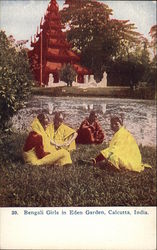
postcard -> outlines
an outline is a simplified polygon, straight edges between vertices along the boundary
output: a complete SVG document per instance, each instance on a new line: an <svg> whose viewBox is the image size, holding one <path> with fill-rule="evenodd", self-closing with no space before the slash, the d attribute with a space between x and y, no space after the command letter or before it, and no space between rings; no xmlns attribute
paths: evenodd
<svg viewBox="0 0 157 250"><path fill-rule="evenodd" d="M156 249L156 78L156 52L157 46L156 1L151 1L57 0L0 0L0 7L0 123L0 171L1 175L0 196L0 249L59 249L150 250Z"/></svg>

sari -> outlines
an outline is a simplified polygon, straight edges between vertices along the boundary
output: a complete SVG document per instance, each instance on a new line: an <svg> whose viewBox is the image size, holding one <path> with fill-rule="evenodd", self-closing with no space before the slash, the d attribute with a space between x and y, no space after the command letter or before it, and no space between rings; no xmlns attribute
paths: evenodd
<svg viewBox="0 0 157 250"><path fill-rule="evenodd" d="M69 140L73 135L76 131L68 126L62 123L56 131L55 132L54 125L55 124L51 124L47 127L46 132L50 139L54 141L57 144L61 145ZM69 151L75 150L76 149L76 145L75 141L76 140L72 141L70 145L67 147L65 147L63 148Z"/></svg>
<svg viewBox="0 0 157 250"><path fill-rule="evenodd" d="M121 127L114 135L109 145L109 147L104 150L101 151L101 153L108 161L112 165L116 168L119 169L124 168L130 170L139 172L143 171L145 167L152 167L147 164L143 164L142 162L141 155L140 151L135 139L129 131L123 127Z"/></svg>
<svg viewBox="0 0 157 250"><path fill-rule="evenodd" d="M72 163L70 155L68 151L64 149L56 150L56 148L50 144L50 139L48 135L42 126L37 118L35 118L31 126L32 127L32 131L36 133L38 135L38 139L40 135L42 139L43 152L44 150L45 154L46 155L41 158L36 154L36 147L34 146L27 151L24 150L23 153L23 157L25 161L25 162L29 163L33 165L39 165L48 164L50 165L56 163L61 166Z"/></svg>
<svg viewBox="0 0 157 250"><path fill-rule="evenodd" d="M78 134L76 141L76 143L81 144L101 144L103 141L105 137L105 136L98 122L99 121L94 121L91 125L88 120L89 119L85 119L82 123L80 127L77 132Z"/></svg>

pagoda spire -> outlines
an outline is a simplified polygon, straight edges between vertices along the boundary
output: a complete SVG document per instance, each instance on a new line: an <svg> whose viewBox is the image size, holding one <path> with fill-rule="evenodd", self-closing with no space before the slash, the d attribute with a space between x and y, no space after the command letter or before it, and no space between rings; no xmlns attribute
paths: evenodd
<svg viewBox="0 0 157 250"><path fill-rule="evenodd" d="M37 29L37 33L34 36L34 43L31 39L31 45L33 49L30 53L30 59L35 77L36 80L42 84L48 85L49 75L53 73L54 82L59 82L59 72L64 64L70 63L75 69L81 82L83 82L84 75L90 74L86 68L83 68L79 63L81 58L70 49L70 45L66 38L66 34L63 30L63 25L61 24L61 20L59 12L59 7L56 0L51 0L47 8L44 18L41 18L40 25ZM39 29L40 26L40 31Z"/></svg>

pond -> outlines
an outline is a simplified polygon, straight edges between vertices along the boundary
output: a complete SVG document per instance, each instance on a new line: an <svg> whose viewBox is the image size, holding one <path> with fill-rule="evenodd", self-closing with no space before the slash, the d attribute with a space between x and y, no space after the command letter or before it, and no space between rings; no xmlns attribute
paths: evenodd
<svg viewBox="0 0 157 250"><path fill-rule="evenodd" d="M14 129L23 132L28 130L32 121L36 115L42 111L48 114L51 120L53 119L54 111L63 111L65 115L65 123L76 129L78 128L81 123L83 119L89 115L90 110L94 109L97 113L99 122L103 129L106 133L107 140L110 140L113 134L110 128L110 117L115 114L122 114L124 118L124 124L129 131L133 134L139 144L150 146L156 146L156 110L155 101L149 100L141 100L123 99L107 98L103 98L71 97L57 97L37 96L33 96L30 102L26 104L26 108L19 111L13 118L13 125Z"/></svg>

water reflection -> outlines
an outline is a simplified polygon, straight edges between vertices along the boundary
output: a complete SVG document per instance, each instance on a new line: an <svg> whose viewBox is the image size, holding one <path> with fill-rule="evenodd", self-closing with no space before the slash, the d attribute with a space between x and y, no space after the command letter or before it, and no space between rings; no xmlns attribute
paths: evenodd
<svg viewBox="0 0 157 250"><path fill-rule="evenodd" d="M156 114L155 101L138 100L97 98L67 97L46 97L36 96L32 98L31 102L28 103L26 108L19 111L17 115L13 117L13 126L17 129L23 131L30 127L30 124L35 116L40 112L43 111L49 115L52 120L54 111L62 111L66 114L65 121L66 123L76 129L77 129L84 118L89 115L89 113L92 108L98 113L98 117L99 121L107 136L107 140L111 139L112 133L110 127L110 119L111 115L118 114L122 114L124 118L124 124L128 129L135 137L138 143L144 145L149 145L153 146L156 145Z"/></svg>

